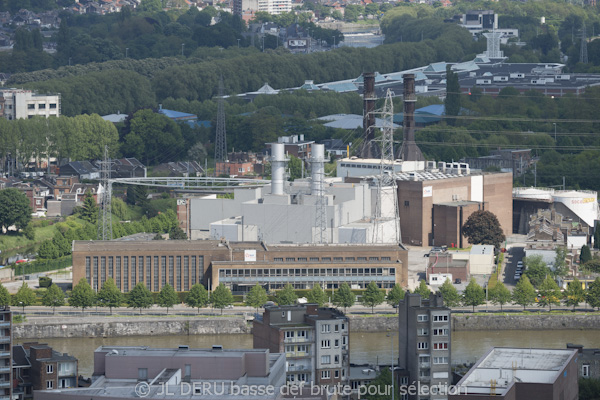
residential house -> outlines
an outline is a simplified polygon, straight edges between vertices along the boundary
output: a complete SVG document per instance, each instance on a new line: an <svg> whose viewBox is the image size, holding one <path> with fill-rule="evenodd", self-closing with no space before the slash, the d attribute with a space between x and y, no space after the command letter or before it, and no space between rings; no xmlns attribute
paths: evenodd
<svg viewBox="0 0 600 400"><path fill-rule="evenodd" d="M64 165L59 168L59 176L77 176L79 180L87 180L100 179L100 172L98 168L88 161L73 161Z"/></svg>
<svg viewBox="0 0 600 400"><path fill-rule="evenodd" d="M204 169L198 162L194 161L180 161L176 162L172 162L164 163L160 164L153 168L153 176L167 176L171 177L186 176L192 177L195 176L203 176L205 173Z"/></svg>

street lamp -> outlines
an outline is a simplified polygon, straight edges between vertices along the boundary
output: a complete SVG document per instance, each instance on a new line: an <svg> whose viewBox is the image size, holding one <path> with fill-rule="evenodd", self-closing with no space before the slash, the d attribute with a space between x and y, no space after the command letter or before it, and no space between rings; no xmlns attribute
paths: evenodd
<svg viewBox="0 0 600 400"><path fill-rule="evenodd" d="M554 127L554 133L555 143L557 139L557 124L555 123L553 123Z"/></svg>
<svg viewBox="0 0 600 400"><path fill-rule="evenodd" d="M126 53L125 57L128 58L128 50L130 49L126 48Z"/></svg>
<svg viewBox="0 0 600 400"><path fill-rule="evenodd" d="M237 47L240 48L240 40L238 37L237 42Z"/></svg>
<svg viewBox="0 0 600 400"><path fill-rule="evenodd" d="M390 332L385 336L390 337L391 347L391 357L392 387L392 400L394 400L394 390L395 392L394 385L395 378L394 363L394 349L393 344L395 333L396 332Z"/></svg>
<svg viewBox="0 0 600 400"><path fill-rule="evenodd" d="M183 58L184 55L184 47L185 43L182 43L182 49L181 52Z"/></svg>
<svg viewBox="0 0 600 400"><path fill-rule="evenodd" d="M336 39L335 36L331 36L333 37L333 48L335 48L335 43Z"/></svg>

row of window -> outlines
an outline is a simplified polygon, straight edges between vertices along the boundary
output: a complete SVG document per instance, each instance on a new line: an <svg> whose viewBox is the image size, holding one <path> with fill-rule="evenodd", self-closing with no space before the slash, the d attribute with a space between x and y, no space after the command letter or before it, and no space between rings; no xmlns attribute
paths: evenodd
<svg viewBox="0 0 600 400"><path fill-rule="evenodd" d="M309 349L309 346L307 345L286 345L285 348L286 353L293 353L297 352L302 353L307 353Z"/></svg>
<svg viewBox="0 0 600 400"><path fill-rule="evenodd" d="M447 322L449 319L448 313L444 315L433 315L433 322ZM425 314L419 314L417 317L417 321L420 322L425 322L429 321L429 315Z"/></svg>
<svg viewBox="0 0 600 400"><path fill-rule="evenodd" d="M325 355L321 356L321 364L331 364L331 356L329 355ZM334 355L333 361L334 359L334 364L339 364L339 355Z"/></svg>
<svg viewBox="0 0 600 400"><path fill-rule="evenodd" d="M333 324L333 332L339 332L341 328L341 331L345 331L346 328L345 323L340 323L342 324ZM321 333L330 333L331 331L331 324L321 324Z"/></svg>
<svg viewBox="0 0 600 400"><path fill-rule="evenodd" d="M321 349L330 349L331 347L331 340L327 339L325 340L321 340ZM340 341L339 339L335 339L333 342L334 348L339 348L340 346ZM343 336L342 339L342 345L346 345L346 336Z"/></svg>
<svg viewBox="0 0 600 400"><path fill-rule="evenodd" d="M46 104L44 103L39 103L37 108L40 110L45 110L46 108ZM35 103L33 104L28 104L27 106L28 110L34 110L36 109L36 105ZM57 108L57 104L55 103L50 103L49 105L49 109L55 109ZM10 104L9 106L9 110L11 108Z"/></svg>
<svg viewBox="0 0 600 400"><path fill-rule="evenodd" d="M335 262L355 262L378 261L391 261L391 257L332 257L308 257L297 257L299 258L291 257L286 257L285 262ZM284 258L280 257L276 257L272 260L275 262L284 262Z"/></svg>
<svg viewBox="0 0 600 400"><path fill-rule="evenodd" d="M107 278L114 278L116 284L119 289L127 292L139 282L145 282L149 290L159 291L159 270L160 274L161 287L167 284L167 260L168 262L168 283L178 291L190 291L190 284L201 283L204 273L203 269L204 263L203 256L127 256L92 256L86 256L85 265L86 278L95 291L100 290Z"/></svg>
<svg viewBox="0 0 600 400"><path fill-rule="evenodd" d="M433 343L433 350L447 350L448 348L448 342L437 342ZM421 350L425 350L429 349L429 342L417 342L417 349Z"/></svg>
<svg viewBox="0 0 600 400"><path fill-rule="evenodd" d="M268 269L254 268L252 269L220 269L219 274L220 278L233 277L270 277L293 276L303 277L306 276L395 276L395 268L288 268L274 268Z"/></svg>
<svg viewBox="0 0 600 400"><path fill-rule="evenodd" d="M329 370L323 370L325 371L321 371L321 379L331 379L331 371ZM334 378L336 378L336 379L340 377L340 371L338 370L334 370ZM345 376L345 369L344 371L342 368L341 373L342 378L346 377Z"/></svg>

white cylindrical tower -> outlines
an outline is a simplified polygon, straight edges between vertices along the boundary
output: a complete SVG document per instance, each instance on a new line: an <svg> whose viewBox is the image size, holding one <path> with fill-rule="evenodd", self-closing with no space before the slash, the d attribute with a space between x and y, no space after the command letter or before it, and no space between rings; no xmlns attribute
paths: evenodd
<svg viewBox="0 0 600 400"><path fill-rule="evenodd" d="M312 148L311 163L311 174L312 179L311 188L311 195L317 195L321 194L322 187L324 176L324 144L313 144Z"/></svg>
<svg viewBox="0 0 600 400"><path fill-rule="evenodd" d="M276 195L283 195L284 193L283 188L284 184L285 168L286 161L285 154L285 143L272 143L271 146L271 165L272 171L271 194Z"/></svg>

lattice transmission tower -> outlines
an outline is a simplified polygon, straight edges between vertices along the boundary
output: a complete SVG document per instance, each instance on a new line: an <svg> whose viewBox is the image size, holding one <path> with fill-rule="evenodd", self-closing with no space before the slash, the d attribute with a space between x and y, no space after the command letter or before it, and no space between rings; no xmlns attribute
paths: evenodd
<svg viewBox="0 0 600 400"><path fill-rule="evenodd" d="M373 243L383 243L388 241L383 231L391 224L393 229L392 236L397 244L401 241L398 204L397 184L394 173L394 164L393 135L394 131L393 116L394 118L392 95L388 88L382 114L384 121L384 125L381 138L381 154L379 175L377 179L377 189L375 213L373 220L374 224L373 237Z"/></svg>
<svg viewBox="0 0 600 400"><path fill-rule="evenodd" d="M224 89L223 78L222 74L219 81L218 94L218 108L215 143L215 175L218 176L225 172L218 169L218 165L227 161L226 125L225 121L224 98Z"/></svg>
<svg viewBox="0 0 600 400"><path fill-rule="evenodd" d="M587 42L586 33L586 27L584 22L582 29L581 41L580 52L580 58L579 62L587 64L588 62Z"/></svg>
<svg viewBox="0 0 600 400"><path fill-rule="evenodd" d="M113 237L112 232L112 216L111 209L112 183L110 178L112 162L109 156L108 146L105 144L104 153L104 159L100 162L101 166L101 184L102 192L100 195L100 206L98 216L98 240L112 240Z"/></svg>

